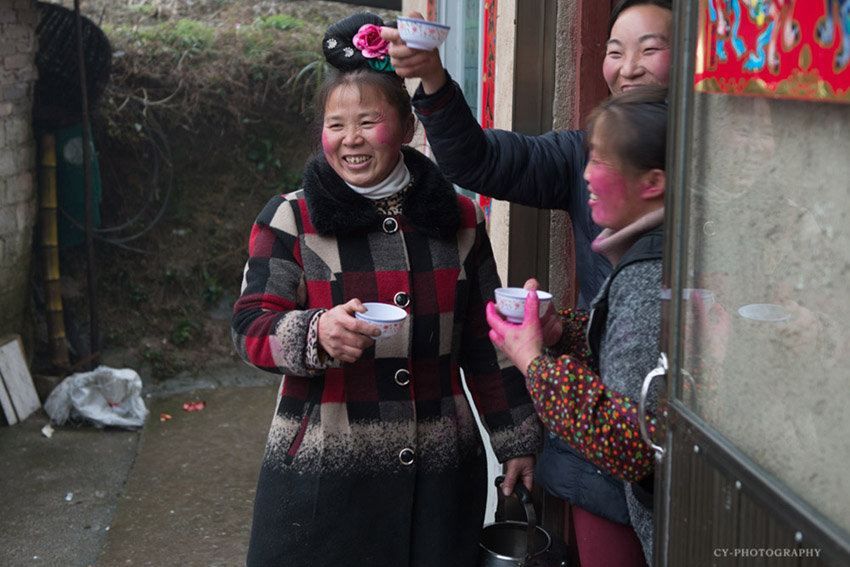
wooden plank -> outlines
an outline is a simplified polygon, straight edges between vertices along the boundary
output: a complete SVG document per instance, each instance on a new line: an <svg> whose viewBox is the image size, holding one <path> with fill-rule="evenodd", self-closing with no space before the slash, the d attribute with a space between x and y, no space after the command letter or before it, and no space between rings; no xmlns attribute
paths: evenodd
<svg viewBox="0 0 850 567"><path fill-rule="evenodd" d="M0 378L2 378L3 386L14 409L13 413L19 421L25 420L28 416L41 407L41 404L23 354L22 342L19 336L13 335L0 340ZM4 411L10 424L14 424L4 402Z"/></svg>
<svg viewBox="0 0 850 567"><path fill-rule="evenodd" d="M10 425L15 425L18 421L17 416L6 388L4 381L0 377L0 403L7 422Z"/></svg>

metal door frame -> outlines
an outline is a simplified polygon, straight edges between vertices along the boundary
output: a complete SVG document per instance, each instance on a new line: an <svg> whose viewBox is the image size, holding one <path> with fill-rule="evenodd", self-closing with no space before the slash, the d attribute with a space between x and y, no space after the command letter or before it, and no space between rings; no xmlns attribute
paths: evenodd
<svg viewBox="0 0 850 567"><path fill-rule="evenodd" d="M772 541L802 549L811 548L819 550L818 558L802 557L798 565L850 565L850 536L813 507L789 491L787 487L712 429L678 399L679 373L668 370L667 398L662 415L666 423L666 436L662 443L663 457L659 458L655 489L655 567L679 567L670 563L671 546L684 545L699 557L688 557L688 565L714 565L718 549L710 549L717 541L671 542L670 534L688 497L696 508L692 478L679 478L681 470L691 477L711 475L714 486L729 483L736 502L740 498L753 508L751 518L760 517L771 524L762 541ZM668 354L670 369L681 367L681 329L674 322L681 320L681 293L688 269L686 257L688 232L688 168L691 158L687 141L693 129L693 107L695 95L693 85L696 40L701 2L678 2L674 9L672 70L670 86L670 125L668 130L667 191L665 209L664 288L671 290L671 301L663 303L661 349ZM742 562L719 563L723 565L746 565L750 557L742 557ZM701 526L692 526L699 540ZM714 540L716 531L701 539ZM730 532L730 545L734 545L736 536ZM706 491L718 498L709 485ZM780 565L795 565L786 561Z"/></svg>

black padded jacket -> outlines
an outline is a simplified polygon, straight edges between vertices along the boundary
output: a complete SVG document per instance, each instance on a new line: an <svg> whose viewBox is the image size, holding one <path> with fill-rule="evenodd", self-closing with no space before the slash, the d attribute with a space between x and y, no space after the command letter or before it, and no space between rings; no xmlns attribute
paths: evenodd
<svg viewBox="0 0 850 567"><path fill-rule="evenodd" d="M612 268L608 260L591 249L590 244L602 229L593 222L588 204L589 194L583 173L587 159L584 131L553 131L537 136L529 136L514 132L494 129L483 130L469 109L459 85L448 77L446 85L433 95L426 95L420 85L413 97L414 108L424 127L435 158L443 174L452 182L460 187L490 197L536 208L565 210L572 221L575 242L576 274L580 290L579 308L587 308Z"/></svg>

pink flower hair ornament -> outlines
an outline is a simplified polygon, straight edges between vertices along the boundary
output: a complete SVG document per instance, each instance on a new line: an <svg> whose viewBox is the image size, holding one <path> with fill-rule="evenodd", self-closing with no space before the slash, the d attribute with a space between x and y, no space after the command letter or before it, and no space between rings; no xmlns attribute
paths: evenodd
<svg viewBox="0 0 850 567"><path fill-rule="evenodd" d="M352 39L352 43L361 53L371 67L379 71L394 71L388 56L389 41L384 40L381 36L381 26L370 24L363 24L359 29Z"/></svg>
<svg viewBox="0 0 850 567"><path fill-rule="evenodd" d="M346 17L329 26L324 36L322 44L323 52L328 63L336 69L344 73L351 72L366 68L382 72L394 73L395 71L391 64L391 59L388 55L389 45L380 35L382 27L388 25L395 28L395 23L385 24L383 20L375 14L367 12L360 12Z"/></svg>

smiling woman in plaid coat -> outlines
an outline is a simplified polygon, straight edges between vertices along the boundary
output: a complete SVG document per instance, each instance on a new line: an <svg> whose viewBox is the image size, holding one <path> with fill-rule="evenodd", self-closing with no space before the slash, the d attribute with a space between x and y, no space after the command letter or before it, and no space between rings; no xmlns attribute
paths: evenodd
<svg viewBox="0 0 850 567"><path fill-rule="evenodd" d="M267 443L256 496L248 565L377 566L473 566L486 503L486 457L473 412L463 393L461 370L488 432L496 457L507 464L509 477L530 483L534 456L540 449L541 429L520 374L491 344L484 309L499 281L482 213L472 201L457 194L428 158L402 145L412 140L413 119L409 98L395 73L344 68L335 57L348 58L352 35L372 24L381 25L377 16L361 14L330 27L323 46L330 62L344 71L326 79L317 108L323 109L323 150L306 166L300 191L272 198L259 215L252 230L241 296L234 309L233 336L239 355L257 367L285 375ZM375 327L353 317L365 302L393 303L409 313L398 335L374 341Z"/></svg>

